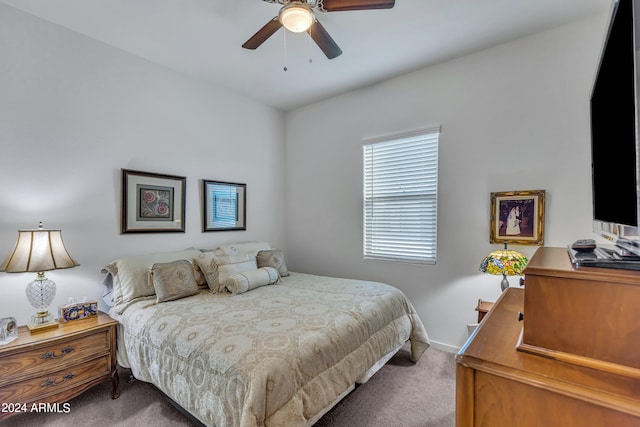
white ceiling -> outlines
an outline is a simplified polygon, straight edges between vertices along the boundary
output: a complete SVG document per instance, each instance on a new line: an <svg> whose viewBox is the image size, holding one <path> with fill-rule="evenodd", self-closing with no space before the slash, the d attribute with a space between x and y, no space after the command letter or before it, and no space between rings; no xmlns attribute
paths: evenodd
<svg viewBox="0 0 640 427"><path fill-rule="evenodd" d="M337 12L317 14L318 19L344 52L341 56L329 61L306 34L286 33L286 57L284 32L282 28L255 51L243 49L241 45L268 21L277 15L280 6L260 0L0 0L4 3L195 78L217 83L283 110L290 109L349 90L361 87L432 64L597 13L607 13L611 0L397 0L394 8L386 10Z"/></svg>

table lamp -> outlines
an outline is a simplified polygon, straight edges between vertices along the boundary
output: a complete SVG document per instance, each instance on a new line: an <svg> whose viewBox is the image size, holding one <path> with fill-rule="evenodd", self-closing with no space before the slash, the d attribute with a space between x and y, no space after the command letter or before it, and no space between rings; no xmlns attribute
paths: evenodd
<svg viewBox="0 0 640 427"><path fill-rule="evenodd" d="M503 278L500 285L503 292L510 286L506 276L522 275L525 268L528 262L527 258L521 253L507 249L507 243L505 240L504 245L504 249L495 251L485 257L480 266L480 271L486 273L503 276Z"/></svg>
<svg viewBox="0 0 640 427"><path fill-rule="evenodd" d="M69 268L79 265L70 256L64 246L60 230L45 230L40 222L38 229L32 230L18 230L19 234L15 247L11 253L0 267L0 271L11 273L26 272L36 272L37 276L35 280L27 285L26 292L27 299L37 309L36 314L32 315L31 322L27 325L32 333L51 328L58 328L58 323L48 311L48 307L52 302L56 292L56 284L45 277L44 272L51 270Z"/></svg>

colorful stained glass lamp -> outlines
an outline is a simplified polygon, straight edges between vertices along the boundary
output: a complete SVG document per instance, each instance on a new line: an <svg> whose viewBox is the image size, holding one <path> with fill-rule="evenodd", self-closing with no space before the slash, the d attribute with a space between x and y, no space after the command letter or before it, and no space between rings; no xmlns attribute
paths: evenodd
<svg viewBox="0 0 640 427"><path fill-rule="evenodd" d="M506 276L512 276L517 275L522 276L524 270L529 260L522 254L516 251L510 250L507 249L507 243L505 240L504 249L495 251L485 257L480 266L480 271L485 273L504 276L500 285L503 292L510 286Z"/></svg>

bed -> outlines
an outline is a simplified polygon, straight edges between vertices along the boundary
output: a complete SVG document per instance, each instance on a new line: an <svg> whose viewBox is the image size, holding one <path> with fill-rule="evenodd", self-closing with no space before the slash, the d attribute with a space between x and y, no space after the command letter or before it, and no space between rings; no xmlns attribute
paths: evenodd
<svg viewBox="0 0 640 427"><path fill-rule="evenodd" d="M211 251L191 250L158 253L120 258L108 264L102 271L107 274L105 283L112 289L113 301L109 314L120 322L117 340L118 364L130 369L137 379L151 383L205 425L222 427L287 426L311 426L358 384L366 381L409 340L412 360L417 361L429 345L429 338L411 303L400 290L387 284L290 272L286 268L282 252L262 241L221 246Z"/></svg>

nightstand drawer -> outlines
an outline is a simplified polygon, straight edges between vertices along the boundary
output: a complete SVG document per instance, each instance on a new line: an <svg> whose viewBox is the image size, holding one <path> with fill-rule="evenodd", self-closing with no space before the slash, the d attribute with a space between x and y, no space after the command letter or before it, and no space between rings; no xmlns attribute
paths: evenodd
<svg viewBox="0 0 640 427"><path fill-rule="evenodd" d="M103 331L82 337L68 340L60 340L21 352L3 357L0 366L0 387L4 385L30 376L37 375L43 372L49 371L53 368L58 369L75 364L101 354L110 353L110 347L108 329Z"/></svg>
<svg viewBox="0 0 640 427"><path fill-rule="evenodd" d="M119 398L117 391L119 379L116 367L116 330L117 322L101 311L96 318L67 322L56 328L32 335L25 325L18 328L18 338L0 347L0 402L18 404L45 403L60 403L65 402L102 382L111 381L111 399ZM19 413L17 412L0 412L0 421Z"/></svg>
<svg viewBox="0 0 640 427"><path fill-rule="evenodd" d="M47 395L56 394L71 388L73 388L92 380L100 376L110 376L111 370L111 360L110 355L106 355L56 372L46 374L16 383L0 388L0 402L13 403L29 403L41 399L45 399Z"/></svg>

